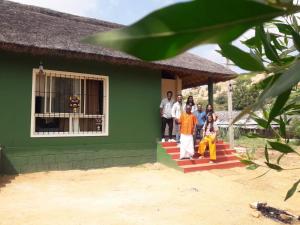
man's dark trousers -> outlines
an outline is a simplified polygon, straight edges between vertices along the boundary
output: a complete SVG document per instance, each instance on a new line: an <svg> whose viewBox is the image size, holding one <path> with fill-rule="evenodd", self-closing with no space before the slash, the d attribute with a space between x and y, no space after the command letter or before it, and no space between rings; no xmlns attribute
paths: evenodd
<svg viewBox="0 0 300 225"><path fill-rule="evenodd" d="M166 124L168 124L169 132L169 139L172 139L173 123L173 118L168 118L162 117L161 120L162 120L161 129L161 137L163 138L165 137L164 133L165 135Z"/></svg>

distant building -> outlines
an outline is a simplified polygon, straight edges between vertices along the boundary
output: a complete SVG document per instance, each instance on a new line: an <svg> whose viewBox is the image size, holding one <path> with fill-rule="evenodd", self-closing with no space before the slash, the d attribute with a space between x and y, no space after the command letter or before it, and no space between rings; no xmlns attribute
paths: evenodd
<svg viewBox="0 0 300 225"><path fill-rule="evenodd" d="M237 127L243 129L250 130L263 129L258 125L256 121L249 117L248 113L247 115L243 116L240 120L234 123L234 127ZM218 120L217 122L219 127L222 128L228 128L229 124L229 115L228 111L219 111L215 113L218 115ZM233 111L232 113L232 117L234 118L239 115L240 112L241 114L241 111ZM276 123L272 123L271 125L275 128L279 127L280 126ZM261 112L256 112L256 113L259 117L263 115L262 114Z"/></svg>

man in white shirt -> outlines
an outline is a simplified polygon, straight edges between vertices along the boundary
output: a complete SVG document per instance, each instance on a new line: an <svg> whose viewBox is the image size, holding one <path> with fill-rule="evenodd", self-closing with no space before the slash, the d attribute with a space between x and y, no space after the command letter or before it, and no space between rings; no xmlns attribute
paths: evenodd
<svg viewBox="0 0 300 225"><path fill-rule="evenodd" d="M183 98L181 94L180 93L177 97L177 102L173 105L172 110L172 117L174 118L175 122L175 126L176 142L179 143L180 139L180 127L179 120L182 112L183 113L185 110L185 104L182 102Z"/></svg>
<svg viewBox="0 0 300 225"><path fill-rule="evenodd" d="M168 141L171 142L176 141L172 139L173 124L172 111L172 107L174 103L174 102L172 99L173 92L169 91L167 93L167 98L164 98L161 102L160 106L161 124L161 134L162 142L165 142L165 134L166 124L168 124L169 132L169 136Z"/></svg>

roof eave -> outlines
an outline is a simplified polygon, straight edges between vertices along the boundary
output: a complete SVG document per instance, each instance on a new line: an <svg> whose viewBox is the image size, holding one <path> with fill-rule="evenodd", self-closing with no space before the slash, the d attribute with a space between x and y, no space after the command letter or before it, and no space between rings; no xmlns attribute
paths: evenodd
<svg viewBox="0 0 300 225"><path fill-rule="evenodd" d="M11 52L20 53L25 53L37 56L57 56L66 58L77 59L90 60L104 62L108 62L113 64L138 66L155 70L163 70L171 72L179 76L182 80L182 87L183 89L202 85L207 84L207 79L211 78L214 83L228 80L233 79L237 76L236 74L218 73L214 73L206 71L201 71L185 68L153 62L148 62L133 58L127 58L96 54L92 53L87 53L76 51L67 50L61 49L57 49L43 48L35 46L24 45L12 43L0 42L0 50Z"/></svg>

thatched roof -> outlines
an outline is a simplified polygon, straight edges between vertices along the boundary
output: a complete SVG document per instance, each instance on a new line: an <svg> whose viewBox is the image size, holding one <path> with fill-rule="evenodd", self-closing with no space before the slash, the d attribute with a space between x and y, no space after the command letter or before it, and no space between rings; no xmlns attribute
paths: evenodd
<svg viewBox="0 0 300 225"><path fill-rule="evenodd" d="M193 87L207 83L209 78L215 82L224 81L235 77L233 72L225 67L205 59L189 53L186 53L172 59L156 62L145 62L121 52L101 47L81 43L80 40L89 35L99 32L122 27L122 25L106 22L94 19L81 17L55 11L43 8L16 3L4 0L0 0L0 49L17 52L23 52L38 55L52 55L109 62L111 63L133 65L155 69L178 75L182 78L183 84L183 88Z"/></svg>

